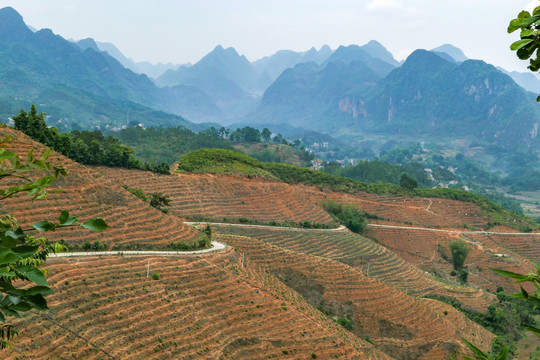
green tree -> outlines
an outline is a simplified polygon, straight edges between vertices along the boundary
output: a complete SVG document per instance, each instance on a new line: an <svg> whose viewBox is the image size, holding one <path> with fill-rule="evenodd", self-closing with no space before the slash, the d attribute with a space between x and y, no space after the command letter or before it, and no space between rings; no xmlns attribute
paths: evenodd
<svg viewBox="0 0 540 360"><path fill-rule="evenodd" d="M406 189L412 190L413 189L417 187L418 185L417 181L410 177L405 173L401 175L400 180L400 186Z"/></svg>
<svg viewBox="0 0 540 360"><path fill-rule="evenodd" d="M471 249L464 241L459 240L455 240L449 244L452 256L452 260L453 266L456 271L463 270L465 261Z"/></svg>
<svg viewBox="0 0 540 360"><path fill-rule="evenodd" d="M162 211L164 210L163 207L165 206L169 206L171 201L171 199L165 195L159 192L155 192L157 193L152 193L148 194L150 197L150 205L155 208Z"/></svg>
<svg viewBox="0 0 540 360"><path fill-rule="evenodd" d="M520 39L512 43L510 47L511 50L516 52L517 57L522 60L529 60L529 64L528 69L533 72L538 72L540 69L540 52L538 51L540 48L540 6L534 9L532 13L524 10L520 12L516 18L511 20L507 30L510 34L520 29ZM540 96L538 96L536 101L540 101Z"/></svg>
<svg viewBox="0 0 540 360"><path fill-rule="evenodd" d="M272 135L271 131L267 128L264 128L261 134L261 137L264 141L269 142L271 139L271 135Z"/></svg>
<svg viewBox="0 0 540 360"><path fill-rule="evenodd" d="M11 340L19 333L16 327L6 323L9 317L19 317L21 312L25 312L33 309L42 310L47 309L46 296L52 293L52 289L48 286L45 276L45 270L40 269L49 254L63 251L67 248L59 243L51 243L45 238L36 234L43 232L54 231L58 228L79 225L90 230L101 231L109 227L101 218L93 219L81 224L77 218L71 215L66 211L62 211L57 221L53 222L46 220L35 223L29 229L22 229L15 218L9 215L0 215L0 349L11 347ZM46 187L52 184L53 180L61 175L66 175L66 171L63 167L54 165L49 162L50 150L45 150L40 158L35 158L32 150L27 154L25 162L21 160L17 154L7 150L7 144L12 138L5 137L0 140L0 193L0 201L24 193L30 196L35 200L45 198L47 194ZM30 171L43 171L47 175L35 180L28 175Z"/></svg>

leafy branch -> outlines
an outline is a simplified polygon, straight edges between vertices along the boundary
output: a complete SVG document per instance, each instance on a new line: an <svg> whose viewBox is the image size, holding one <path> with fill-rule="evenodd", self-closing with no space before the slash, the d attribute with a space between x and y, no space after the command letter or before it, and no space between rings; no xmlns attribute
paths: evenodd
<svg viewBox="0 0 540 360"><path fill-rule="evenodd" d="M91 231L102 231L109 227L102 218L97 218L81 223L77 217L70 215L68 211L61 211L59 218L56 222L45 220L33 224L31 228L23 230L15 218L9 215L0 215L0 323L4 323L0 328L0 349L11 348L11 340L20 333L12 324L5 324L8 317L20 317L20 313L34 309L43 310L48 309L45 297L51 294L52 290L48 285L45 277L47 273L45 269L40 269L49 255L67 250L65 246L59 243L50 243L46 238L33 236L37 232L46 232L69 226L80 226ZM0 189L0 201L7 199L21 193L26 193L34 200L46 198L46 194L59 191L46 189L53 181L61 175L68 175L64 167L52 164L49 160L50 150L45 150L40 157L36 158L33 150L29 150L24 163L15 152L7 150L7 143L13 139L5 137L0 140L0 181L9 180L8 186ZM31 177L37 171L42 171L47 175L35 180Z"/></svg>

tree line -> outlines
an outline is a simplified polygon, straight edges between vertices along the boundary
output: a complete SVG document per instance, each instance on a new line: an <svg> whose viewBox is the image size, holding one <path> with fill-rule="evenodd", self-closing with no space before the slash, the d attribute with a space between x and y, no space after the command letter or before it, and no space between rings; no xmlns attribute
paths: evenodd
<svg viewBox="0 0 540 360"><path fill-rule="evenodd" d="M90 131L81 131L75 130L70 133L59 133L55 127L48 127L45 120L45 114L37 112L36 107L33 105L28 113L22 109L13 119L15 129L19 130L35 140L38 141L73 160L86 165L102 165L114 167L121 167L131 169L136 169L147 170L159 173L169 173L169 164L165 162L154 164L142 161L134 156L134 149L128 146L124 145L117 139L111 136L106 136L102 134L100 130Z"/></svg>

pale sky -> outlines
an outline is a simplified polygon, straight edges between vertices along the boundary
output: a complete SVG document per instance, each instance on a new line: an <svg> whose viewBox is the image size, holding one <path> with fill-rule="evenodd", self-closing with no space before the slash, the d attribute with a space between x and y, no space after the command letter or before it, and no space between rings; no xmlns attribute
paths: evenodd
<svg viewBox="0 0 540 360"><path fill-rule="evenodd" d="M0 0L0 7L11 6L21 13L26 23L38 29L48 28L65 38L81 39L91 37L98 41L114 43L126 56L136 61L194 63L220 43L223 47L232 47L252 61L283 49L302 51L327 44L334 49L341 45L364 44L373 39L379 41L400 60L417 48L430 49L445 43L450 43L462 49L469 58L481 59L509 70L527 71L527 62L518 60L509 49L509 44L519 38L518 33L506 34L507 23L523 9L531 9L540 5L538 0L300 0L71 0Z"/></svg>

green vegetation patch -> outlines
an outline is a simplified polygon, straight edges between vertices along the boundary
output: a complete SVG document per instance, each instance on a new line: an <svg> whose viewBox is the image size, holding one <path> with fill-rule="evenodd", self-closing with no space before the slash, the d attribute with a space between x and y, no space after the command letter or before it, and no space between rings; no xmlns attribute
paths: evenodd
<svg viewBox="0 0 540 360"><path fill-rule="evenodd" d="M358 210L357 206L353 204L344 204L338 203L331 200L322 203L323 208L329 213L331 214L333 218L337 220L343 225L353 232L358 233L362 233L365 229L367 222L365 218L366 214Z"/></svg>
<svg viewBox="0 0 540 360"><path fill-rule="evenodd" d="M234 150L218 149L202 149L190 153L182 157L179 161L177 171L181 172L222 174L235 175L239 175L249 177L260 177L268 179L278 179L270 173L272 172L263 169L261 162L255 159Z"/></svg>
<svg viewBox="0 0 540 360"><path fill-rule="evenodd" d="M485 314L465 307L455 298L437 295L428 295L424 298L431 298L448 304L460 311L471 320L477 323L493 333L497 336L492 344L494 353L498 353L505 346L509 348L511 355L515 353L517 341L522 337L524 331L521 324L536 326L536 322L534 316L540 314L540 308L535 308L532 302L528 302L522 299L517 298L507 294L499 287L496 294L499 302L491 304L488 308Z"/></svg>

